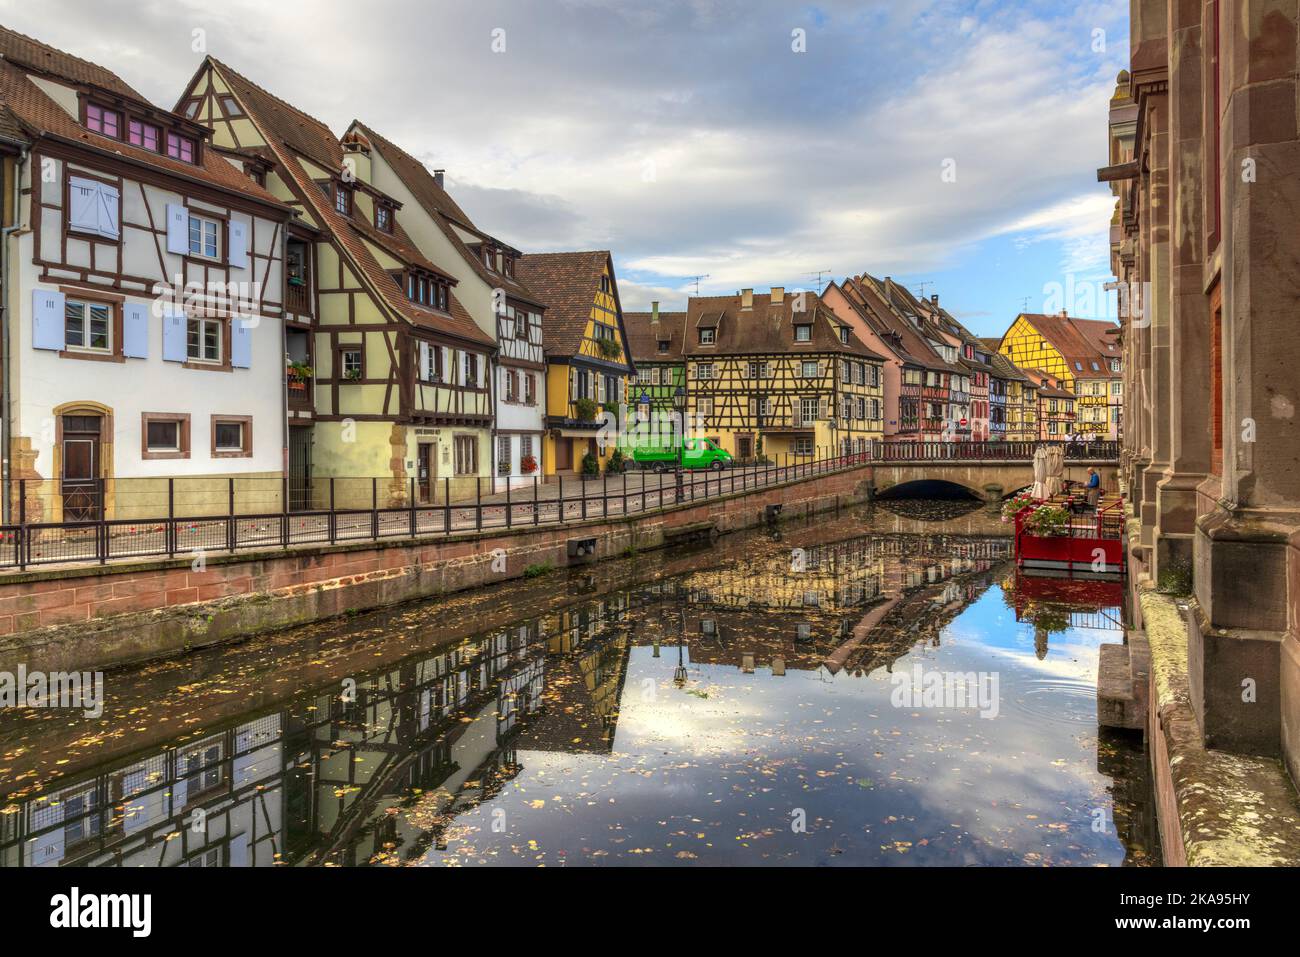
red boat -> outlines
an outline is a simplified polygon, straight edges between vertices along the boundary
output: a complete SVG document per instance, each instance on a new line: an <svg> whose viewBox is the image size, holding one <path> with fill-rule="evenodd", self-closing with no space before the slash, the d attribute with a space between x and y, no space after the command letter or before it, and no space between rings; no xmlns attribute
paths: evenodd
<svg viewBox="0 0 1300 957"><path fill-rule="evenodd" d="M1015 514L1015 558L1017 567L1029 574L1109 578L1123 577L1125 570L1123 531L1123 499L1119 498L1093 511L1080 501L1072 499L1063 503L1046 502L1026 505ZM1063 508L1069 518L1063 523L1054 527L1052 535L1039 533L1029 519L1041 507Z"/></svg>

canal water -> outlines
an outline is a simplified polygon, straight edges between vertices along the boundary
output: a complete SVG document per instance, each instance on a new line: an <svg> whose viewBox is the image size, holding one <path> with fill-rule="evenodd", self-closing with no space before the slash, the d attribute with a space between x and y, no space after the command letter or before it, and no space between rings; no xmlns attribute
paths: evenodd
<svg viewBox="0 0 1300 957"><path fill-rule="evenodd" d="M119 865L249 866L254 865L1150 865L1160 863L1141 738L1098 732L1094 695L1099 644L1121 641L1121 593L1116 585L1024 579L1012 565L1007 527L982 507L950 502L896 502L725 538L711 549L645 553L479 592L311 626L108 676L103 715L34 709L0 714L0 866Z"/></svg>

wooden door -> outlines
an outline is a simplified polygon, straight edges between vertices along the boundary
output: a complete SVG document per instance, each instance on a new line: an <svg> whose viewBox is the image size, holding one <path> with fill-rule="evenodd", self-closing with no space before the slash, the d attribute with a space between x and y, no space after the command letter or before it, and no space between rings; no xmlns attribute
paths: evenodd
<svg viewBox="0 0 1300 957"><path fill-rule="evenodd" d="M744 435L737 435L736 440L737 457L742 461L746 461L752 458L754 454L754 439L752 435L742 434Z"/></svg>
<svg viewBox="0 0 1300 957"><path fill-rule="evenodd" d="M573 439L562 438L556 441L555 454L556 459L555 466L556 471L564 471L573 469Z"/></svg>
<svg viewBox="0 0 1300 957"><path fill-rule="evenodd" d="M433 443L420 443L417 447L417 474L418 494L420 502L429 503L433 479Z"/></svg>
<svg viewBox="0 0 1300 957"><path fill-rule="evenodd" d="M98 471L100 463L100 420L98 416L72 415L63 417L61 493L63 500L63 521L68 522L86 522L99 520L102 514Z"/></svg>

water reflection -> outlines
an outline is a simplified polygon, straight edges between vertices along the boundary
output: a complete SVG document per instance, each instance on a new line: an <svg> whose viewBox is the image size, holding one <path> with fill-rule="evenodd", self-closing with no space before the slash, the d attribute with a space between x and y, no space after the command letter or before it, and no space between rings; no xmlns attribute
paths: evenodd
<svg viewBox="0 0 1300 957"><path fill-rule="evenodd" d="M1105 594L1054 596L1016 578L1007 561L1010 543L955 517L927 535L894 531L908 515L881 514L782 530L782 542L753 534L661 574L585 596L555 610L392 661L366 674L329 683L98 766L82 756L72 770L22 770L0 815L0 865L541 864L892 864L1147 863L1153 857L1141 754L1128 738L1098 739L1091 691L1100 640L1119 640L1117 603ZM917 667L999 675L1002 703L998 717L988 721L969 708L894 707L892 674ZM36 727L8 741L4 764L19 768L23 752L54 747L51 728ZM385 646L410 640L427 608L381 619ZM94 731L106 745L128 738L133 718L119 707ZM321 634L305 631L300 641L313 664L328 657ZM210 664L209 682L234 668L232 654Z"/></svg>

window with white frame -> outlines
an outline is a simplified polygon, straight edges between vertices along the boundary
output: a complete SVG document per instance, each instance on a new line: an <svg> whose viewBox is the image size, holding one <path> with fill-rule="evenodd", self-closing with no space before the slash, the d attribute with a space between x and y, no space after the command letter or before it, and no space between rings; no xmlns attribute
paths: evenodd
<svg viewBox="0 0 1300 957"><path fill-rule="evenodd" d="M697 377L702 380L712 380L714 377L714 365L711 363L700 363L697 367Z"/></svg>
<svg viewBox="0 0 1300 957"><path fill-rule="evenodd" d="M701 327L699 330L699 341L701 345L710 345L715 343L716 339L716 329L709 327Z"/></svg>
<svg viewBox="0 0 1300 957"><path fill-rule="evenodd" d="M188 245L190 255L211 259L218 259L220 250L219 245L221 230L221 224L216 220L190 214L188 228Z"/></svg>
<svg viewBox="0 0 1300 957"><path fill-rule="evenodd" d="M222 361L222 343L223 337L222 320L213 318L192 317L187 319L187 358L193 361L218 363Z"/></svg>
<svg viewBox="0 0 1300 957"><path fill-rule="evenodd" d="M498 474L510 474L512 470L511 459L511 437L507 435L502 435L498 437Z"/></svg>
<svg viewBox="0 0 1300 957"><path fill-rule="evenodd" d="M818 376L818 362L814 360L806 360L802 362L801 369L802 376L806 378L814 378Z"/></svg>
<svg viewBox="0 0 1300 957"><path fill-rule="evenodd" d="M65 345L70 350L108 353L112 350L113 307L107 304L69 299L65 303Z"/></svg>
<svg viewBox="0 0 1300 957"><path fill-rule="evenodd" d="M815 421L818 417L819 409L819 400L814 397L805 397L800 399L800 411L802 421L806 423Z"/></svg>
<svg viewBox="0 0 1300 957"><path fill-rule="evenodd" d="M796 324L794 327L794 341L799 342L807 342L811 341L812 331L812 326L809 324Z"/></svg>
<svg viewBox="0 0 1300 957"><path fill-rule="evenodd" d="M707 418L713 415L713 397L699 397L696 402L696 413L699 418Z"/></svg>
<svg viewBox="0 0 1300 957"><path fill-rule="evenodd" d="M801 456L813 455L814 447L814 438L811 436L796 436L793 442L793 454Z"/></svg>

